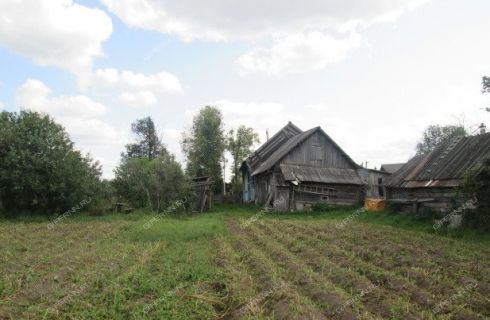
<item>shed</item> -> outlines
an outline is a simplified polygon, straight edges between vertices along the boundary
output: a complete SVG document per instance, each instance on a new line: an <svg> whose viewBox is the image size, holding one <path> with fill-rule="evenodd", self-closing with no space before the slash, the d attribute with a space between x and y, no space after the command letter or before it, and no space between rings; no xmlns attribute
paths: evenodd
<svg viewBox="0 0 490 320"><path fill-rule="evenodd" d="M388 202L403 207L407 207L416 211L421 207L425 207L435 211L447 211L460 206L466 200L464 195L457 195L457 188L461 185L466 174L472 170L477 170L482 167L485 160L490 158L490 133L473 136L458 137L445 141L428 154L416 156L411 159L389 178L386 185Z"/></svg>
<svg viewBox="0 0 490 320"><path fill-rule="evenodd" d="M192 178L192 187L196 195L196 210L199 212L209 211L212 205L212 198L213 194L212 189L213 179L209 176L205 176L201 177L196 177Z"/></svg>
<svg viewBox="0 0 490 320"><path fill-rule="evenodd" d="M372 169L364 168L360 168L362 169L358 169L358 173L362 179L364 184L366 185L365 189L366 191L365 196L368 198L377 198L375 199L385 198L385 185L386 181L391 174L391 173L384 171Z"/></svg>

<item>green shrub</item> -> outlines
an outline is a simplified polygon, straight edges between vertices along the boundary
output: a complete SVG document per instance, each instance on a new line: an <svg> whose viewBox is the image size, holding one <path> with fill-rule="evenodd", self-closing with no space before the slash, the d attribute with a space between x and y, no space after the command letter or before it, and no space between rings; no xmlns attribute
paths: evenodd
<svg viewBox="0 0 490 320"><path fill-rule="evenodd" d="M475 197L477 201L476 205L478 209L474 210L467 210L464 215L464 221L465 225L479 228L487 230L490 230L490 159L486 159L480 169L469 172L465 177L464 182L459 191L471 197Z"/></svg>

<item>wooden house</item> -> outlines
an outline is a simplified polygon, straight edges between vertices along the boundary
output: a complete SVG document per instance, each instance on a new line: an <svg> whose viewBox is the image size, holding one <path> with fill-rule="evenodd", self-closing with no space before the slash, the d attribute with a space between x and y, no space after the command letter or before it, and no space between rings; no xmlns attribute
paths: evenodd
<svg viewBox="0 0 490 320"><path fill-rule="evenodd" d="M447 211L459 207L465 201L465 197L457 194L458 188L462 183L467 171L480 169L485 160L490 158L490 133L466 137L458 137L442 143L434 150L426 155L415 156L391 176L389 177L386 186L387 202L401 209L408 209L412 211L417 211L422 207L437 211Z"/></svg>
<svg viewBox="0 0 490 320"><path fill-rule="evenodd" d="M310 210L315 203L324 203L329 206L352 205L360 204L364 198L368 184L360 175L361 171L366 171L366 176L371 176L371 173L354 162L319 126L304 132L290 122L252 154L241 166L244 184L243 197L244 202L252 202L262 205L273 206L278 210ZM377 187L372 186L374 192Z"/></svg>

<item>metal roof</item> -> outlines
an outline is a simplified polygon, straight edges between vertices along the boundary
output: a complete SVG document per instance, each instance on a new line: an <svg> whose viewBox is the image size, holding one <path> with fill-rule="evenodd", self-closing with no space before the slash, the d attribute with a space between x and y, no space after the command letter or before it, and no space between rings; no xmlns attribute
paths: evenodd
<svg viewBox="0 0 490 320"><path fill-rule="evenodd" d="M389 173L394 173L404 166L406 164L404 163L396 163L392 164L382 164L380 168L380 171L388 172Z"/></svg>
<svg viewBox="0 0 490 320"><path fill-rule="evenodd" d="M354 169L346 169L328 168L314 167L299 165L280 164L280 168L286 181L310 182L342 184L359 185L363 184L362 180Z"/></svg>
<svg viewBox="0 0 490 320"><path fill-rule="evenodd" d="M475 136L463 137L457 137L441 143L438 147L428 154L414 157L388 179L387 184L388 187L405 187L409 188L420 187L451 187L459 185L465 174L471 170L476 170L480 168L484 160L490 158L490 133Z"/></svg>
<svg viewBox="0 0 490 320"><path fill-rule="evenodd" d="M262 163L287 141L293 137L303 132L303 131L291 122L287 122L289 123L285 126L270 138L251 155L246 159L245 163L248 164L252 172L256 170Z"/></svg>

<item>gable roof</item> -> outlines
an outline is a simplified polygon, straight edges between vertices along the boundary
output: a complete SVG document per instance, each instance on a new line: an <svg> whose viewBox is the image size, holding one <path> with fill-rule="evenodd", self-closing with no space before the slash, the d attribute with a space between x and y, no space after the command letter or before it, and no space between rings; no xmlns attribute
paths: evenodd
<svg viewBox="0 0 490 320"><path fill-rule="evenodd" d="M444 186L451 187L458 186L466 173L471 170L476 170L481 167L485 159L490 158L490 133L475 136L463 137L457 137L444 142L427 155L416 156L409 161L399 170L392 175L387 182L387 187L405 187L409 188L418 187L429 187Z"/></svg>
<svg viewBox="0 0 490 320"><path fill-rule="evenodd" d="M285 181L312 182L357 185L363 184L362 180L354 169L323 168L301 165L295 165L281 164L280 167L282 173Z"/></svg>
<svg viewBox="0 0 490 320"><path fill-rule="evenodd" d="M388 172L389 173L394 173L404 166L406 164L404 163L396 163L392 164L382 164L380 168L380 171Z"/></svg>
<svg viewBox="0 0 490 320"><path fill-rule="evenodd" d="M281 129L263 144L251 155L245 160L244 164L246 163L250 168L252 172L256 170L265 160L279 148L288 140L297 135L303 132L303 131L291 122L287 122L289 123Z"/></svg>
<svg viewBox="0 0 490 320"><path fill-rule="evenodd" d="M269 157L254 171L253 170L252 176L257 175L266 171L272 168L276 164L285 156L297 146L304 141L313 134L319 132L327 138L331 142L334 147L338 149L341 154L345 156L350 163L356 168L360 166L354 162L332 139L318 126L302 133L296 135L287 141L280 147Z"/></svg>

